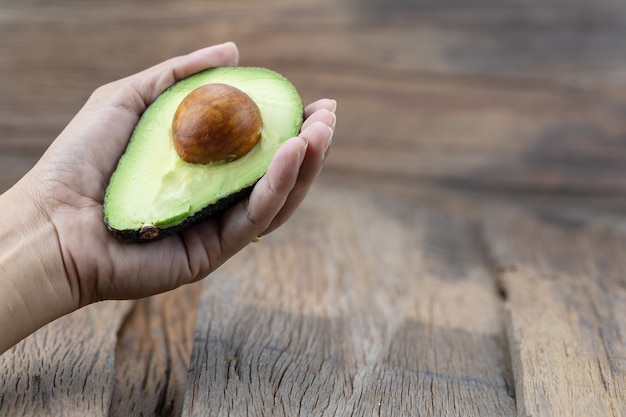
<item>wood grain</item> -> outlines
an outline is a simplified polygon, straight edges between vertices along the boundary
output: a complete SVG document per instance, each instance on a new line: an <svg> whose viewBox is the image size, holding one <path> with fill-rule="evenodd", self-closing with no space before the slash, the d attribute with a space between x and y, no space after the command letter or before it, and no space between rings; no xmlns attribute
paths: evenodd
<svg viewBox="0 0 626 417"><path fill-rule="evenodd" d="M495 260L500 267L502 288L507 294L507 326L515 379L519 416L626 416L626 283L623 272L626 265L626 223L587 217L583 215L565 216L561 213L541 213L537 215L511 209L506 211L490 212L487 222L487 240Z"/></svg>
<svg viewBox="0 0 626 417"><path fill-rule="evenodd" d="M115 371L114 367L117 331L132 306L132 302L125 301L94 304L62 318L41 329L18 344L11 350L0 357L0 415L5 416L107 416L111 402L115 379Z"/></svg>
<svg viewBox="0 0 626 417"><path fill-rule="evenodd" d="M503 324L500 319L500 301L494 281L485 264L474 225L422 208L410 208L392 201L378 201L369 195L347 194L344 188L316 190L288 229L275 233L237 257L206 282L200 305L183 415L385 415L411 413L422 415L513 415L514 405Z"/></svg>
<svg viewBox="0 0 626 417"><path fill-rule="evenodd" d="M138 300L118 333L118 341L115 356L115 386L113 392L109 416L180 416L182 407L197 313L197 304L201 292L199 283L188 285L171 292Z"/></svg>
<svg viewBox="0 0 626 417"><path fill-rule="evenodd" d="M624 5L608 0L594 2L554 0L546 4L511 0L492 7L491 2L445 3L368 0L300 2L271 1L260 4L248 0L204 2L193 0L148 7L140 2L48 4L40 1L19 3L3 0L0 46L2 57L0 70L11 82L0 85L0 114L4 155L13 158L42 152L97 86L142 69L161 60L230 38L240 43L242 65L267 66L285 74L297 85L306 102L326 95L339 99L341 123L327 172L364 179L381 176L391 181L514 197L539 198L549 195L567 204L575 197L577 204L612 204L623 213L625 203L613 201L624 193L624 101L624 46L618 41L624 33ZM6 187L25 170L3 164Z"/></svg>
<svg viewBox="0 0 626 417"><path fill-rule="evenodd" d="M339 126L319 185L294 220L237 257L204 284L114 308L115 303L98 305L52 324L0 358L0 415L221 415L231 413L269 415L483 415L625 415L624 348L624 215L626 211L626 88L626 3L612 0L487 1L327 0L293 2L289 0L214 0L81 2L74 0L0 0L0 192L15 183L35 162L97 87L171 57L228 39L239 43L242 65L271 67L292 79L306 103L325 95L339 100Z"/></svg>

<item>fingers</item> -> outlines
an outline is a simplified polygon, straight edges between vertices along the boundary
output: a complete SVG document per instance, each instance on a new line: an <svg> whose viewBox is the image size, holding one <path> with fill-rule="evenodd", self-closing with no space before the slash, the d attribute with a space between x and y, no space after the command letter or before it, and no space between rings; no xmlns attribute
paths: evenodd
<svg viewBox="0 0 626 417"><path fill-rule="evenodd" d="M325 109L333 113L336 113L337 101L330 99L320 99L306 106L304 110L304 114L305 118L309 118L312 114L321 109Z"/></svg>
<svg viewBox="0 0 626 417"><path fill-rule="evenodd" d="M238 65L239 55L236 45L232 42L228 42L221 44L212 46L198 50L186 55L173 58L146 70L132 77L132 80L137 92L141 95L146 106L152 103L159 94L176 82L188 77L203 70L216 67L229 66L234 66Z"/></svg>
<svg viewBox="0 0 626 417"><path fill-rule="evenodd" d="M306 129L315 122L321 122L328 126L334 130L336 123L336 117L335 113L337 105L336 100L326 99L321 99L305 107L304 115L305 119L301 128L301 132Z"/></svg>
<svg viewBox="0 0 626 417"><path fill-rule="evenodd" d="M293 213L304 198L321 170L325 155L331 143L336 121L335 112L337 104L334 100L322 99L305 106L305 118L300 135L287 141L276 153L265 176L257 183L250 197L225 214L222 220L222 246L238 250L249 242L256 236L269 233L284 223Z"/></svg>
<svg viewBox="0 0 626 417"><path fill-rule="evenodd" d="M336 115L332 112L324 108L325 109L320 109L315 112L303 122L301 129L303 131L316 122L320 122L333 129L336 123Z"/></svg>
<svg viewBox="0 0 626 417"><path fill-rule="evenodd" d="M249 198L244 200L225 213L221 220L220 233L222 258L227 258L245 246L256 236L266 229L283 207L296 183L299 171L306 155L309 144L307 140L301 137L296 137L288 140L281 146L274 156L267 172L255 186Z"/></svg>
<svg viewBox="0 0 626 417"><path fill-rule="evenodd" d="M280 211L278 212L270 224L262 233L263 235L268 234L286 222L291 216L307 195L311 187L321 172L326 154L331 144L334 131L329 125L320 121L316 121L312 123L301 132L300 137L306 138L308 142L307 150L304 161L301 165L297 181ZM318 112L322 112L326 110L320 110Z"/></svg>
<svg viewBox="0 0 626 417"><path fill-rule="evenodd" d="M221 44L212 46L201 49L184 56L176 58L170 61L173 76L175 81L179 81L205 69L216 67L230 66L234 66L238 65L239 57L239 53L236 44L232 42L228 42Z"/></svg>
<svg viewBox="0 0 626 417"><path fill-rule="evenodd" d="M101 87L91 97L92 104L99 104L105 99L113 104L126 109L134 116L139 115L164 91L174 83L206 69L224 66L237 66L239 58L239 53L235 43L229 42L194 51L189 54L172 58L143 71L120 80Z"/></svg>

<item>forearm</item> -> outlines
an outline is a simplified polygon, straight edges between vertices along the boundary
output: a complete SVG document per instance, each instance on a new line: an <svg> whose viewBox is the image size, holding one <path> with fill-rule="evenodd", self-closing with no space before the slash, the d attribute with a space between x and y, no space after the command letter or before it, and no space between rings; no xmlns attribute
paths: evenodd
<svg viewBox="0 0 626 417"><path fill-rule="evenodd" d="M0 354L28 335L49 322L71 311L71 297L62 276L63 264L58 255L58 244L52 224L45 219L29 201L27 196L17 186L0 196Z"/></svg>

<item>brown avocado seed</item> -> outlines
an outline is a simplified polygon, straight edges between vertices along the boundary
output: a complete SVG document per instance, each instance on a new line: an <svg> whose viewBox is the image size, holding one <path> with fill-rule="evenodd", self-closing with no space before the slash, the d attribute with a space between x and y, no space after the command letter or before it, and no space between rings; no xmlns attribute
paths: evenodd
<svg viewBox="0 0 626 417"><path fill-rule="evenodd" d="M254 101L246 94L240 90L230 85L216 83L202 86L194 90L185 97L177 109L173 119L172 128L173 144L180 157L187 162L205 164L213 162L232 161L244 156L256 145L260 138L262 122L260 110Z"/></svg>

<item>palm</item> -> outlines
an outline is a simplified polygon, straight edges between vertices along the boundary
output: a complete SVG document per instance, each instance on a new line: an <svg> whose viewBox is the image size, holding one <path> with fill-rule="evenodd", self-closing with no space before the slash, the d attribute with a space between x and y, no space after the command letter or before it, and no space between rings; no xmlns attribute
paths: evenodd
<svg viewBox="0 0 626 417"><path fill-rule="evenodd" d="M66 268L73 288L80 289L81 304L112 296L111 291L118 291L131 297L138 297L168 289L168 282L157 274L167 275L167 279L181 282L185 277L181 276L187 259L185 248L180 239L169 239L150 245L129 245L112 238L103 224L102 203L107 182L123 147L115 142L116 138L129 138L129 129L125 126L132 126L137 117L120 108L111 107L99 110L108 116L89 122L90 131L105 132L108 137L86 138L84 134L73 130L71 124L42 160L43 169L34 171L41 179L42 187L49 196L54 196L49 215L56 229ZM155 277L138 285L138 278L145 275ZM89 116L90 108L89 102L80 116ZM97 140L103 146L94 147L90 140ZM70 146L74 152L66 152ZM141 261L149 257L151 261ZM127 122L119 124L125 118ZM110 123L114 119L118 123Z"/></svg>

